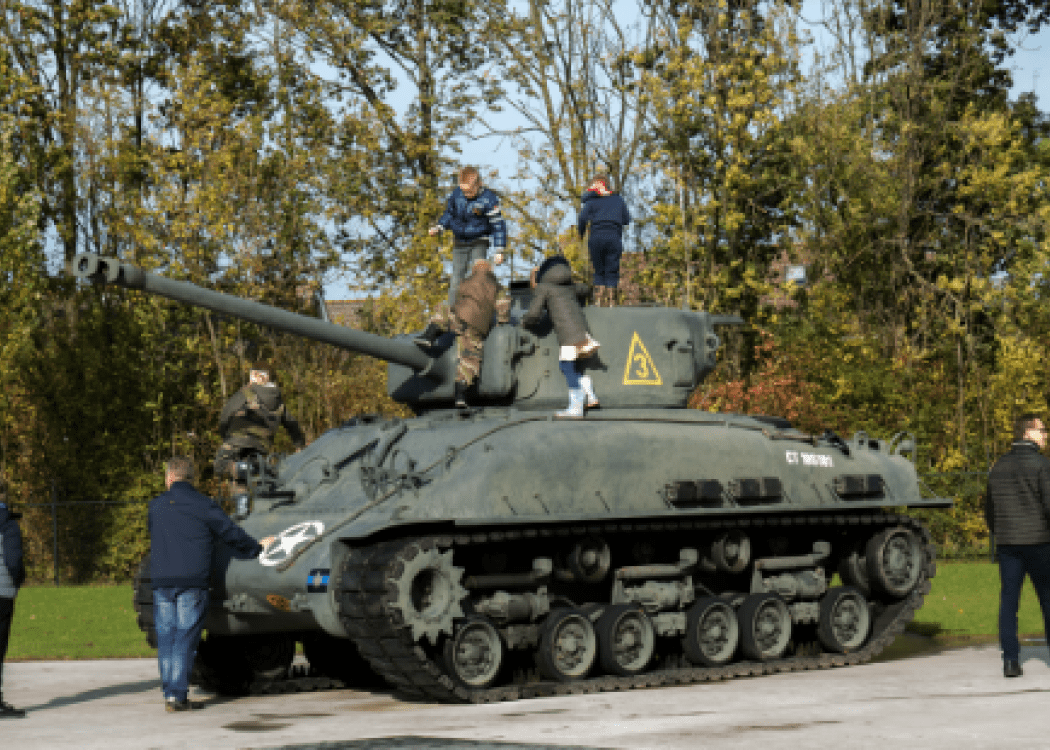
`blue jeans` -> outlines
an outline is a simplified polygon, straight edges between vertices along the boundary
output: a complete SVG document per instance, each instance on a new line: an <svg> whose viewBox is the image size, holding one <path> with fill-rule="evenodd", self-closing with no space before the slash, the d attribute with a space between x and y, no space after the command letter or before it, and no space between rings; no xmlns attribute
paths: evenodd
<svg viewBox="0 0 1050 750"><path fill-rule="evenodd" d="M452 275L451 275L448 301L450 309L454 306L456 299L456 292L461 281L469 275L475 260L486 258L489 247L488 239L483 238L462 243L455 241L453 247Z"/></svg>
<svg viewBox="0 0 1050 750"><path fill-rule="evenodd" d="M190 676L208 607L209 593L207 589L197 588L158 588L153 590L155 623L158 645L158 659L164 697L184 701L187 697Z"/></svg>
<svg viewBox="0 0 1050 750"><path fill-rule="evenodd" d="M1050 636L1050 567L1050 544L1031 545L1001 545L997 546L1001 585L1001 594L999 620L999 633L1003 659L1015 661L1019 659L1018 622L1017 616L1021 591L1026 573L1031 579L1039 601L1044 620L1044 631Z"/></svg>
<svg viewBox="0 0 1050 750"><path fill-rule="evenodd" d="M594 270L592 280L594 285L612 288L617 288L619 283L621 257L623 252L622 239L619 233L611 231L596 231L592 228L588 243L590 259Z"/></svg>
<svg viewBox="0 0 1050 750"><path fill-rule="evenodd" d="M570 360L561 360L559 363L559 368L565 377L569 390L574 390L580 388L580 374L577 368L576 361Z"/></svg>

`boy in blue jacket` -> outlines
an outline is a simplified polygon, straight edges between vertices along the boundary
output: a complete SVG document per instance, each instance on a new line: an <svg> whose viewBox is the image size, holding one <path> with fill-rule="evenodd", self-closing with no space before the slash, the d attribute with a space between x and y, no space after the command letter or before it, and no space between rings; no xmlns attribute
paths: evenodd
<svg viewBox="0 0 1050 750"><path fill-rule="evenodd" d="M434 235L446 230L451 230L454 238L452 271L448 301L450 306L455 304L457 288L472 267L475 260L487 258L490 236L497 252L493 259L497 266L502 263L507 241L506 225L501 212L499 197L492 191L482 186L479 172L475 167L466 166L459 173L459 185L448 198L445 211L435 226L430 228L429 234Z"/></svg>
<svg viewBox="0 0 1050 750"><path fill-rule="evenodd" d="M589 224L590 230L588 249L593 268L594 297L597 306L613 306L619 282L620 262L623 251L622 239L623 229L631 220L626 204L620 195L609 188L608 178L604 175L598 175L592 181L591 185L582 197L582 207L578 217L577 227L580 238L584 237Z"/></svg>

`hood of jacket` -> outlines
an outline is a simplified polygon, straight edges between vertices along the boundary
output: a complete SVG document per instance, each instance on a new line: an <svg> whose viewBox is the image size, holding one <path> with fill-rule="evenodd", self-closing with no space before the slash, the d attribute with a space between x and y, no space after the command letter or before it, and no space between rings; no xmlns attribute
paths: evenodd
<svg viewBox="0 0 1050 750"><path fill-rule="evenodd" d="M273 384L264 385L252 384L249 387L256 395L261 405L270 410L274 411L282 404L282 400L280 388Z"/></svg>
<svg viewBox="0 0 1050 750"><path fill-rule="evenodd" d="M610 198L618 194L613 190L609 194L604 196L596 192L588 190L583 193L581 197L581 203L585 203L602 199L603 198Z"/></svg>
<svg viewBox="0 0 1050 750"><path fill-rule="evenodd" d="M571 267L565 259L560 257L556 257L549 259L542 264L537 275L537 283L542 283L556 285L572 285L572 272Z"/></svg>

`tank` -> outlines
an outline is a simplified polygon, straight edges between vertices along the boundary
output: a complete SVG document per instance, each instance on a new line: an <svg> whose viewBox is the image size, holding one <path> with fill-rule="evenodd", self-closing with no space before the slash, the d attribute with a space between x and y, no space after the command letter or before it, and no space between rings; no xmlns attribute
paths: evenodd
<svg viewBox="0 0 1050 750"><path fill-rule="evenodd" d="M84 252L73 261L77 277L152 293L389 361L389 394L415 411L412 418L357 417L329 430L296 455L270 457L241 468L252 490L252 512L241 524L254 537L278 539L257 561L219 560L195 680L223 692L265 691L332 685L388 684L410 699L473 702L677 684L863 663L883 651L920 608L936 569L929 531L904 509L950 507L948 499L923 496L914 464L913 436L806 434L779 417L705 412L686 408L689 396L715 366L719 327L741 323L740 318L658 307L584 308L585 318L601 349L586 365L602 404L580 420L555 415L568 401L552 329L497 325L486 340L480 377L467 409L453 408L454 339L447 335L430 348L408 336L388 339L154 275L126 263ZM140 627L155 639L147 558L135 585ZM527 308L530 291L515 283L512 322ZM303 644L310 671L291 670L297 641Z"/></svg>

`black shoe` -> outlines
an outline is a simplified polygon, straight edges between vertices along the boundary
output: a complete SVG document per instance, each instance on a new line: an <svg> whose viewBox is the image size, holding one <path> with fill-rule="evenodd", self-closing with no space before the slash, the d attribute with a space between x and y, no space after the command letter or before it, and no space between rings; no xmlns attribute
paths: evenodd
<svg viewBox="0 0 1050 750"><path fill-rule="evenodd" d="M1024 673L1018 660L1005 660L1003 669L1004 673L1004 677L1009 678L1022 676Z"/></svg>
<svg viewBox="0 0 1050 750"><path fill-rule="evenodd" d="M424 347L429 347L434 346L437 340L442 333L442 328L435 323L431 322L427 326L425 330L418 336L414 340L417 345Z"/></svg>
<svg viewBox="0 0 1050 750"><path fill-rule="evenodd" d="M180 701L174 698L169 698L165 700L165 711L171 713L182 712L203 709L203 704L199 702L184 700Z"/></svg>
<svg viewBox="0 0 1050 750"><path fill-rule="evenodd" d="M455 381L455 405L457 408L464 409L469 408L466 399L466 395L467 385L459 381Z"/></svg>
<svg viewBox="0 0 1050 750"><path fill-rule="evenodd" d="M26 710L18 709L0 700L0 719L5 718L26 718Z"/></svg>

